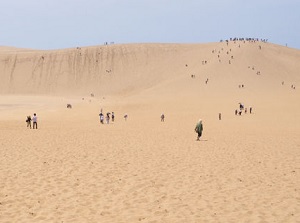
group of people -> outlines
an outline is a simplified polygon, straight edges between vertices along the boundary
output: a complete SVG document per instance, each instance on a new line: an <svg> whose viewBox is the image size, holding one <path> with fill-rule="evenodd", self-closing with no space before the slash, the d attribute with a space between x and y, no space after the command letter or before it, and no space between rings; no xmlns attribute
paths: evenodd
<svg viewBox="0 0 300 223"><path fill-rule="evenodd" d="M239 111L237 108L235 111L235 115L242 115L243 110L246 115L248 111L246 107L243 107L245 106L241 103L239 103ZM250 105L249 109L249 113L252 114L252 108Z"/></svg>
<svg viewBox="0 0 300 223"><path fill-rule="evenodd" d="M34 113L32 119L30 115L28 116L27 117L26 121L27 125L27 128L29 128L33 127L33 129L37 129L38 128L37 123L37 117L36 113ZM201 136L202 136L203 127L202 120L200 119L195 128L195 132L198 134L197 139L199 141ZM114 122L115 116L114 112L110 113L106 113L105 121L106 119L106 124L109 124L110 118L111 118L112 122ZM100 119L100 123L103 124L104 124L104 115L101 109L100 115L99 113ZM163 112L161 115L161 122L164 122L165 116ZM126 120L127 120L128 115L126 113L124 116L125 121ZM33 126L31 126L31 121L33 124ZM111 114L111 117L110 116Z"/></svg>
<svg viewBox="0 0 300 223"><path fill-rule="evenodd" d="M255 42L253 43L257 42L261 42L266 43L268 42L268 39L251 38L250 38L240 38L234 37L236 38L230 38L228 41L228 39L224 41L228 43L229 41L233 42L231 41L237 42L235 41L240 41L247 42L245 41L250 42ZM220 40L220 42L223 42L223 40Z"/></svg>
<svg viewBox="0 0 300 223"><path fill-rule="evenodd" d="M114 112L110 113L108 113L110 112L106 113L105 120L106 120L106 124L109 124L110 120L110 117L113 123L115 118ZM100 119L100 123L103 124L104 124L104 114L102 113L102 109L99 115ZM111 114L111 118L110 116Z"/></svg>
<svg viewBox="0 0 300 223"><path fill-rule="evenodd" d="M30 117L32 116L27 116L26 122L27 124L27 128L30 128L31 130L31 121L33 124L33 129L37 129L38 128L37 125L37 117L35 112L32 118Z"/></svg>
<svg viewBox="0 0 300 223"><path fill-rule="evenodd" d="M104 118L104 115L102 111L102 108L101 111L99 115L100 119L100 123L103 124L104 124L104 119L105 119L107 125L108 124L110 123L110 118L113 123L115 120L115 116L114 112L110 113L111 112L106 113L106 115ZM128 116L126 113L124 116L124 120L127 121Z"/></svg>
<svg viewBox="0 0 300 223"><path fill-rule="evenodd" d="M195 131L198 135L197 137L197 141L199 141L202 135L203 128L203 124L201 118L196 125L195 130ZM103 124L104 124L104 116L102 112L102 109L99 115L100 117L100 123ZM110 118L110 113L108 113L110 112L106 113L106 118L105 116L106 124L109 124ZM163 112L160 117L162 123L163 122L165 121L165 116ZM112 122L114 122L114 118L115 118L114 112L111 113ZM124 116L125 121L127 120L128 116L126 113Z"/></svg>
<svg viewBox="0 0 300 223"><path fill-rule="evenodd" d="M100 115L99 113L100 119L100 123L103 124L104 124L104 119L106 120L106 124L109 124L110 120L110 118L113 123L115 119L115 115L114 112L110 113L111 112L106 113L106 114L105 118L101 109ZM37 116L35 112L32 118L30 117L32 116L27 116L26 122L27 124L27 128L29 128L33 127L33 129L37 129L38 128L37 123ZM197 136L197 141L199 141L202 135L203 129L203 124L201 119L200 118L196 125L195 130L195 131L198 135ZM239 112L236 108L235 113L235 115L241 115L243 110L244 111L246 115L247 111L247 110L242 103L239 103ZM161 118L161 122L164 122L165 118L165 116L163 112L160 117ZM128 116L126 113L124 116L125 121L127 120ZM249 107L249 111L251 115L252 112L252 107ZM219 120L221 120L221 113L219 113ZM33 124L33 126L31 126L31 121Z"/></svg>
<svg viewBox="0 0 300 223"><path fill-rule="evenodd" d="M290 86L292 87L290 88L295 90L296 88L297 87L293 84ZM282 81L281 84L284 85L284 83L286 82Z"/></svg>

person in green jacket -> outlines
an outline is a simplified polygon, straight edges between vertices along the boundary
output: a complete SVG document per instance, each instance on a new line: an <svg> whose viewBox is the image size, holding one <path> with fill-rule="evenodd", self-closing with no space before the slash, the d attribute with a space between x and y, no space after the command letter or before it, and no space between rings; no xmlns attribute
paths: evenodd
<svg viewBox="0 0 300 223"><path fill-rule="evenodd" d="M197 123L195 128L195 132L198 133L197 141L199 141L201 136L202 136L203 126L202 121L203 120L199 119L198 123Z"/></svg>

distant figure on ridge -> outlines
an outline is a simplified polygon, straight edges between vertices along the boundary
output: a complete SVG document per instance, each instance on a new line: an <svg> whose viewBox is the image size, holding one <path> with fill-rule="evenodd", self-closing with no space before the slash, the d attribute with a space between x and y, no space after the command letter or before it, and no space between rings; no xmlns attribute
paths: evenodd
<svg viewBox="0 0 300 223"><path fill-rule="evenodd" d="M199 141L201 136L202 136L203 126L202 121L200 118L197 124L196 123L195 132L199 135L197 137L197 141Z"/></svg>
<svg viewBox="0 0 300 223"><path fill-rule="evenodd" d="M127 121L128 115L126 113L124 116L125 121Z"/></svg>

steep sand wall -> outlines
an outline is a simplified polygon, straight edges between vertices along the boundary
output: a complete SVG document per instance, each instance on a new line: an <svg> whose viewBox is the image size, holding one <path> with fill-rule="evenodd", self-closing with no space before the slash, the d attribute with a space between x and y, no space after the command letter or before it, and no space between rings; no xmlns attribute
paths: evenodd
<svg viewBox="0 0 300 223"><path fill-rule="evenodd" d="M0 94L28 94L73 95L88 94L92 92L99 94L125 94L135 92L149 88L170 80L178 80L194 75L203 79L210 78L220 81L220 87L232 86L243 83L243 81L253 82L257 76L261 76L260 87L267 87L268 83L285 81L289 83L299 83L299 74L300 66L298 62L300 58L300 51L267 43L229 42L229 44L223 43L197 44L143 44L113 45L88 47L50 51L18 50L14 48L0 47Z"/></svg>
<svg viewBox="0 0 300 223"><path fill-rule="evenodd" d="M173 46L153 45L112 45L108 46L71 49L56 51L32 51L23 53L21 52L3 52L0 56L1 88L1 93L57 94L71 94L93 92L100 92L115 93L129 90L138 86L142 87L159 81L165 77L159 74L161 64L169 65L173 54L176 53L177 48Z"/></svg>

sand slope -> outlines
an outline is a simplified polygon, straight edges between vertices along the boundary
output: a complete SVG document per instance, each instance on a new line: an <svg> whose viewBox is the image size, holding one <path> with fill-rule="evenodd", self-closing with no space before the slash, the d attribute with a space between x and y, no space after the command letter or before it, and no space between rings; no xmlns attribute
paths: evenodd
<svg viewBox="0 0 300 223"><path fill-rule="evenodd" d="M0 103L0 222L181 222L300 222L300 119L299 66L300 51L267 43L229 42L228 47L225 42L200 45L152 44L114 45L52 51L0 52L1 95ZM98 115L101 108L106 112L115 111L116 118L115 123L100 125ZM35 112L39 115L38 130L26 129L25 116ZM202 139L199 143L193 130L198 118L203 118L204 131ZM253 107L253 114L233 115L240 102ZM163 111L166 116L165 123L160 122L160 115ZM73 109L66 109L67 102L73 104ZM128 113L128 121L123 120L124 113ZM218 113L222 113L222 121L218 120ZM90 96L91 91L95 93L95 97Z"/></svg>
<svg viewBox="0 0 300 223"><path fill-rule="evenodd" d="M167 80L173 80L193 74L200 78L213 77L216 82L226 80L226 84L237 84L242 81L266 85L266 81L270 84L285 80L289 84L293 82L299 82L299 65L297 61L300 56L299 50L296 50L265 43L247 43L239 42L235 44L231 42L228 47L225 43L215 43L202 45L164 44L148 44L114 45L81 48L52 51L42 51L10 52L0 50L1 93L26 94L30 93L47 94L67 94L71 95L78 94L88 94L92 92L100 94L124 93L153 86ZM255 75L259 71L263 74L262 81L257 82ZM202 61L208 61L203 67ZM258 46L262 45L261 51ZM258 86L253 84L256 89Z"/></svg>

